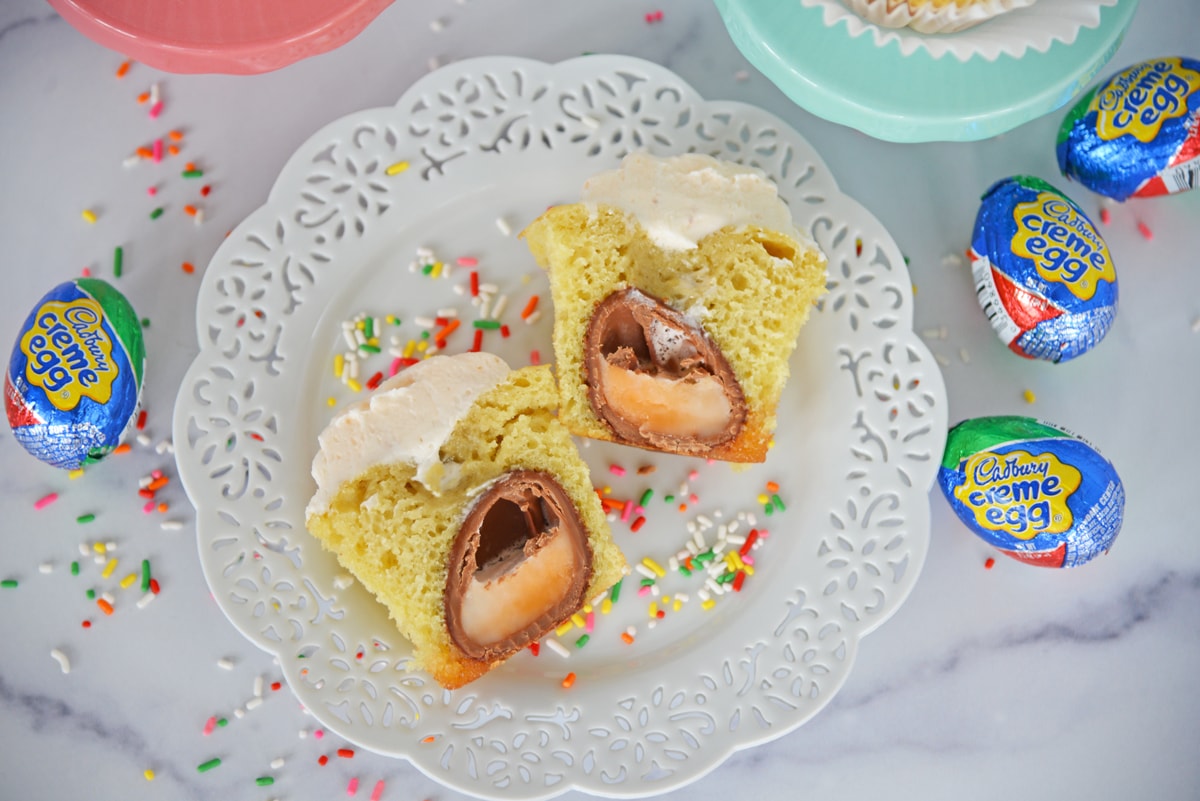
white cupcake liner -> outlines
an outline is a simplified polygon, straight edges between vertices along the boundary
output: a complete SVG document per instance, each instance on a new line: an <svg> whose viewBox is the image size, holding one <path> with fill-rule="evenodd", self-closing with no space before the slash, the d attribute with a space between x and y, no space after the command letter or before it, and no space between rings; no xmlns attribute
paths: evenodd
<svg viewBox="0 0 1200 801"><path fill-rule="evenodd" d="M825 26L832 27L844 22L851 38L870 33L876 46L885 47L895 42L905 57L924 49L934 58L951 57L964 62L977 57L991 62L1004 54L1018 59L1028 51L1045 52L1056 42L1072 44L1081 30L1098 27L1102 8L1116 5L1120 0L1038 0L1031 5L1017 7L954 33L927 34L909 27L890 27L898 24L899 14L908 14L907 8L901 7L889 15L894 21L876 24L866 19L850 7L860 4L866 7L865 0L789 0L807 7L821 8ZM1018 2L1022 0L995 0L1000 3Z"/></svg>
<svg viewBox="0 0 1200 801"><path fill-rule="evenodd" d="M928 3L920 5L914 10L906 0L841 0L853 11L868 21L889 28L899 28L910 27L919 32L927 34L941 34L958 32L967 29L999 15L1032 5L1037 0L983 0L961 8L953 2L938 8Z"/></svg>

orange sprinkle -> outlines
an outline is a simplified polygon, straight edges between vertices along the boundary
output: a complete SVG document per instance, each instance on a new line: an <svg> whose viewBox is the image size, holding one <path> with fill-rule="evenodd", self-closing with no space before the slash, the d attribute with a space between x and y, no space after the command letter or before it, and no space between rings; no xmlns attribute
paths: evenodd
<svg viewBox="0 0 1200 801"><path fill-rule="evenodd" d="M131 451L131 447L129 443L122 443L115 448L114 451L115 454L122 454L127 453Z"/></svg>
<svg viewBox="0 0 1200 801"><path fill-rule="evenodd" d="M539 295L534 295L529 300L520 315L521 319L528 319L536 309L538 305L539 299Z"/></svg>
<svg viewBox="0 0 1200 801"><path fill-rule="evenodd" d="M188 274L194 273L194 265L186 261L182 263L181 267L184 272Z"/></svg>
<svg viewBox="0 0 1200 801"><path fill-rule="evenodd" d="M108 601L103 598L99 598L96 603L103 613L110 616L113 614L114 610L113 606Z"/></svg>
<svg viewBox="0 0 1200 801"><path fill-rule="evenodd" d="M143 104L149 101L150 97L150 93L148 91L142 93L138 95L137 100L138 103Z"/></svg>
<svg viewBox="0 0 1200 801"><path fill-rule="evenodd" d="M160 502L156 508L159 513L166 513L169 509L169 505L164 502Z"/></svg>
<svg viewBox="0 0 1200 801"><path fill-rule="evenodd" d="M162 476L155 479L147 485L146 489L155 492L168 484L169 480L166 476Z"/></svg>
<svg viewBox="0 0 1200 801"><path fill-rule="evenodd" d="M576 674L573 672L569 672L566 677L562 680L562 686L567 689L571 688L574 684L576 679Z"/></svg>
<svg viewBox="0 0 1200 801"><path fill-rule="evenodd" d="M435 334L434 339L440 348L444 344L444 340L459 327L461 323L457 317L449 321L446 325Z"/></svg>
<svg viewBox="0 0 1200 801"><path fill-rule="evenodd" d="M687 508L687 504L683 504L681 503L677 509L681 512L686 512L688 507Z"/></svg>
<svg viewBox="0 0 1200 801"><path fill-rule="evenodd" d="M634 637L627 632L622 632L621 637L622 641L628 644L632 645L634 642Z"/></svg>
<svg viewBox="0 0 1200 801"><path fill-rule="evenodd" d="M123 78L128 72L132 64L132 60L127 60L119 66L116 72L116 78Z"/></svg>
<svg viewBox="0 0 1200 801"><path fill-rule="evenodd" d="M779 488L779 484L773 481L768 481L766 484L766 488L768 492L774 493L778 492Z"/></svg>
<svg viewBox="0 0 1200 801"><path fill-rule="evenodd" d="M168 133L168 137L173 141L179 142L183 139L184 135L181 131L177 130L173 130Z"/></svg>
<svg viewBox="0 0 1200 801"><path fill-rule="evenodd" d="M423 738L421 742L426 744L431 743L435 741L436 737L432 735Z"/></svg>
<svg viewBox="0 0 1200 801"><path fill-rule="evenodd" d="M180 150L178 146L174 145L168 145L168 152L171 156L175 156L179 154Z"/></svg>
<svg viewBox="0 0 1200 801"><path fill-rule="evenodd" d="M137 155L143 158L149 159L153 158L153 152L151 148L143 146L136 148Z"/></svg>
<svg viewBox="0 0 1200 801"><path fill-rule="evenodd" d="M197 169L193 162L189 162L185 164L184 172L193 171Z"/></svg>
<svg viewBox="0 0 1200 801"><path fill-rule="evenodd" d="M187 215L192 216L196 216L197 210L195 206L189 204L184 206L184 211Z"/></svg>

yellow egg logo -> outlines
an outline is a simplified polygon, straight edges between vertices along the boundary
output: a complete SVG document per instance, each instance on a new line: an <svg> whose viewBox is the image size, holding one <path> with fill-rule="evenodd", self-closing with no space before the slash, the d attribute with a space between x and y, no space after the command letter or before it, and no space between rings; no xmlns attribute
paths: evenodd
<svg viewBox="0 0 1200 801"><path fill-rule="evenodd" d="M972 511L979 526L988 530L1007 533L1020 540L1029 540L1040 534L1057 534L1069 530L1074 522L1066 500L1081 486L1081 472L1048 452L1035 455L1025 451L1016 450L1000 455L988 452L977 453L968 459L964 468L965 482L954 490L955 497Z"/></svg>
<svg viewBox="0 0 1200 801"><path fill-rule="evenodd" d="M74 410L84 396L100 404L107 403L111 395L111 389L119 371L112 358L113 342L103 327L103 313L98 303L90 298L81 298L66 303L54 301L43 304L36 312L33 324L20 340L20 347L27 359L25 374L30 384L40 387L54 406L63 411Z"/></svg>
<svg viewBox="0 0 1200 801"><path fill-rule="evenodd" d="M1080 300L1090 300L1095 293L1099 281L1115 282L1115 272L1107 246L1089 221L1061 196L1043 191L1032 201L1017 204L1013 212L1017 230L1011 244L1013 253L1032 261L1041 277L1047 281L1063 283Z"/></svg>
<svg viewBox="0 0 1200 801"><path fill-rule="evenodd" d="M1141 63L1114 77L1089 103L1088 111L1097 113L1096 131L1101 139L1108 141L1129 134L1145 144L1157 138L1164 121L1186 115L1188 111L1187 97L1200 88L1200 72L1183 68L1181 58L1176 57Z"/></svg>

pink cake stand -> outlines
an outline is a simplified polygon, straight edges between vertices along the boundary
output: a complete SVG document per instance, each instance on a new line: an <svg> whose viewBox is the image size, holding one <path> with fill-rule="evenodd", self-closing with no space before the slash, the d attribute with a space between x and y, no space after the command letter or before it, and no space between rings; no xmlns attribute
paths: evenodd
<svg viewBox="0 0 1200 801"><path fill-rule="evenodd" d="M152 0L48 0L51 6L78 31L100 44L150 66L175 73L213 73L252 74L270 71L340 46L361 32L393 0Z"/></svg>

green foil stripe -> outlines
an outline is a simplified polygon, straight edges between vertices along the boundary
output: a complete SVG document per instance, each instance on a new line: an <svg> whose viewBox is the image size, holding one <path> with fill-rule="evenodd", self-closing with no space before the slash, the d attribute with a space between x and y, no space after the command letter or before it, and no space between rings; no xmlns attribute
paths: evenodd
<svg viewBox="0 0 1200 801"><path fill-rule="evenodd" d="M140 319L126 297L106 282L91 278L76 279L77 285L99 303L104 312L108 322L118 337L134 370L137 386L142 386L145 357L145 348Z"/></svg>
<svg viewBox="0 0 1200 801"><path fill-rule="evenodd" d="M1081 96L1070 109L1059 128L1056 139L1056 145L1061 143L1068 139L1076 122L1086 115L1093 98L1100 87L1096 86Z"/></svg>
<svg viewBox="0 0 1200 801"><path fill-rule="evenodd" d="M949 470L955 470L963 460L974 454L1009 442L1053 438L1070 438L1068 433L1028 417L1000 416L969 419L951 429L941 466Z"/></svg>

